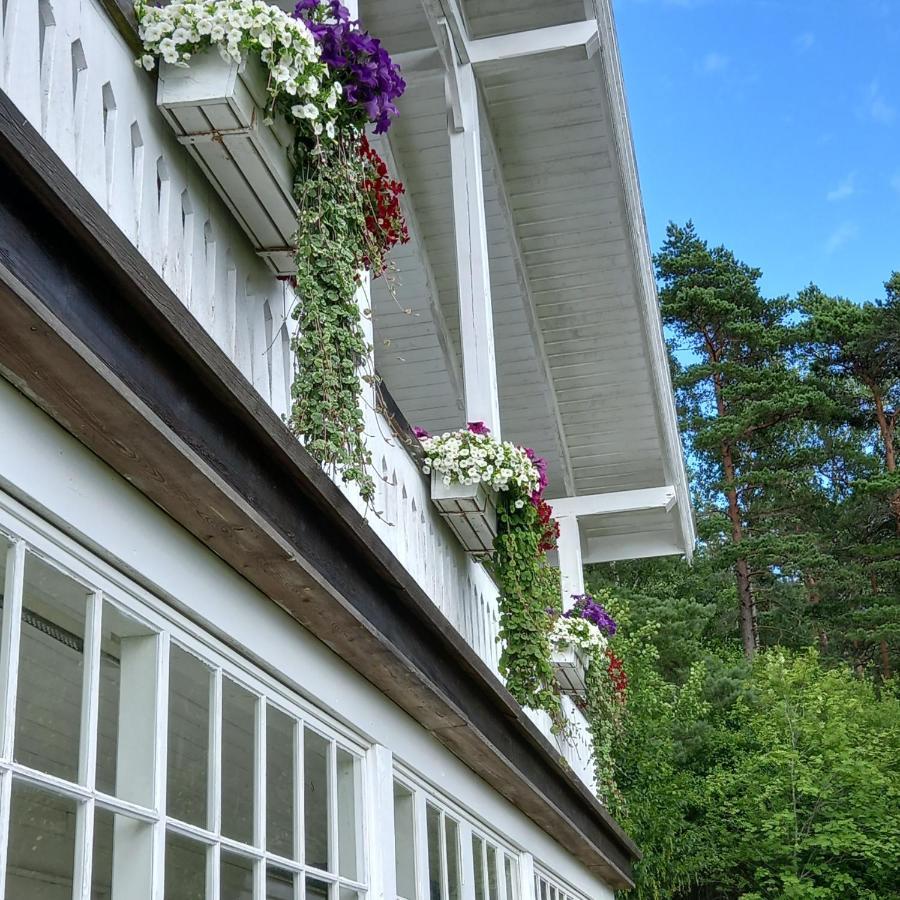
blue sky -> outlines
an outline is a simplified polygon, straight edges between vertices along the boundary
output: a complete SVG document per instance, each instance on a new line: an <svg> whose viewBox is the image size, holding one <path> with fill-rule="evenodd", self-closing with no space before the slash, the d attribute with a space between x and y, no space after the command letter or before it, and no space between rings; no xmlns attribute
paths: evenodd
<svg viewBox="0 0 900 900"><path fill-rule="evenodd" d="M743 260L764 270L763 289L767 294L792 294L813 280L825 291L861 300L883 296L883 283L900 265L900 0L614 0L625 78L651 243L658 249L668 221L693 219L701 235L713 244L724 243Z"/></svg>

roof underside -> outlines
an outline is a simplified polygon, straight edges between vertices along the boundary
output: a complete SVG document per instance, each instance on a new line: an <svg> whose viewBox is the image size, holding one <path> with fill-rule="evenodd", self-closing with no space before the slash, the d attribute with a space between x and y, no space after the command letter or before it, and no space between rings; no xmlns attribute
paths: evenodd
<svg viewBox="0 0 900 900"><path fill-rule="evenodd" d="M646 238L641 210L637 224L625 198L628 165L615 130L602 54L618 52L603 45L590 59L583 47L482 64L477 69L482 99L482 152L502 437L536 448L549 462L550 497L623 491L684 482L680 448L672 433L672 402L667 373L660 373L659 324L636 242ZM437 432L459 427L464 421L447 114L443 72L412 72L388 145L382 144L405 183L414 241L394 254L395 276L373 283L376 366L408 421ZM473 39L580 21L586 17L584 0L548 3L544 0L467 0L462 6ZM393 54L435 46L421 0L361 0L361 17ZM610 530L676 553L683 549L684 523L676 513L647 512L586 520L583 524L584 549L603 559L602 545Z"/></svg>

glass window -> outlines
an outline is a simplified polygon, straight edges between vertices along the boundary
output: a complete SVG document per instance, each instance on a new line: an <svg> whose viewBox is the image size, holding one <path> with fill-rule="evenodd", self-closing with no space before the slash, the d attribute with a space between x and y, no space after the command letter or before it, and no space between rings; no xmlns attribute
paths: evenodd
<svg viewBox="0 0 900 900"><path fill-rule="evenodd" d="M15 780L12 787L6 891L6 897L13 898L46 897L50 900L68 900L74 875L76 820L76 805L74 801ZM55 894L43 894L44 888L48 882L60 886Z"/></svg>
<svg viewBox="0 0 900 900"><path fill-rule="evenodd" d="M487 871L487 883L489 900L499 900L498 891L497 852L494 845L488 843L486 863Z"/></svg>
<svg viewBox="0 0 900 900"><path fill-rule="evenodd" d="M296 787L294 759L299 750L296 740L297 721L271 705L267 708L266 723L266 784L267 850L289 859L297 859L294 835L294 809L296 797Z"/></svg>
<svg viewBox="0 0 900 900"><path fill-rule="evenodd" d="M474 874L474 887L476 900L487 900L485 891L486 889L485 881L484 842L482 838L477 835L473 835L472 839Z"/></svg>
<svg viewBox="0 0 900 900"><path fill-rule="evenodd" d="M394 786L394 826L396 882L398 896L407 900L415 900L417 893L416 887L414 795L412 791L395 781Z"/></svg>
<svg viewBox="0 0 900 900"><path fill-rule="evenodd" d="M360 781L361 767L359 759L342 748L337 748L336 756L337 808L339 859L339 874L354 882L361 878L361 868L359 856L360 847L358 841L357 813L358 799L361 788Z"/></svg>
<svg viewBox="0 0 900 900"><path fill-rule="evenodd" d="M270 865L267 869L266 886L266 900L294 900L294 885L295 875L288 871L275 866Z"/></svg>
<svg viewBox="0 0 900 900"><path fill-rule="evenodd" d="M166 836L165 857L165 900L197 900L206 896L206 865L207 849L202 843L168 831Z"/></svg>
<svg viewBox="0 0 900 900"><path fill-rule="evenodd" d="M256 697L227 677L222 680L222 745L221 768L221 830L223 835L247 844L252 843L254 825L253 812Z"/></svg>
<svg viewBox="0 0 900 900"><path fill-rule="evenodd" d="M7 841L6 897L70 900L75 885L96 900L127 896L132 900L149 900L154 866L164 857L162 900L202 900L218 878L220 900L271 900L293 900L305 891L308 900L365 900L363 757L320 723L308 727L311 712L227 650L195 628L185 632L164 614L164 608L117 587L108 594L91 584L89 554L73 555L53 543L39 549L59 553L59 564L0 535L0 612L7 629L1 662L16 664L16 705L10 704L13 759L4 759L0 776L11 780L11 801L7 813L0 809L0 835ZM159 791L156 760L166 756L166 791ZM160 823L167 828L162 847L153 838ZM265 822L260 818L259 791L265 793ZM264 760L267 783L258 781ZM7 652L18 640L20 654Z"/></svg>
<svg viewBox="0 0 900 900"><path fill-rule="evenodd" d="M431 804L427 804L426 811L426 822L428 853L430 900L442 900L443 894L443 872L441 848L441 812Z"/></svg>
<svg viewBox="0 0 900 900"><path fill-rule="evenodd" d="M169 671L167 785L167 812L169 816L202 827L207 826L208 771L211 677L211 670L194 656L176 645L170 647Z"/></svg>
<svg viewBox="0 0 900 900"><path fill-rule="evenodd" d="M445 844L447 867L448 893L448 900L459 900L461 893L459 832L457 821L445 815L444 819L445 829Z"/></svg>
<svg viewBox="0 0 900 900"><path fill-rule="evenodd" d="M329 775L330 741L310 729L304 729L304 769L305 839L306 865L324 870L329 869L329 830L330 826L329 807Z"/></svg>
<svg viewBox="0 0 900 900"><path fill-rule="evenodd" d="M20 641L14 756L16 761L30 767L74 782L78 780L84 664L85 624L89 590L43 560L28 552L25 563Z"/></svg>
<svg viewBox="0 0 900 900"><path fill-rule="evenodd" d="M220 858L220 900L253 900L253 863L251 859L234 853L223 851Z"/></svg>
<svg viewBox="0 0 900 900"><path fill-rule="evenodd" d="M507 900L518 900L518 865L517 860L507 854L505 857L505 868L506 896Z"/></svg>

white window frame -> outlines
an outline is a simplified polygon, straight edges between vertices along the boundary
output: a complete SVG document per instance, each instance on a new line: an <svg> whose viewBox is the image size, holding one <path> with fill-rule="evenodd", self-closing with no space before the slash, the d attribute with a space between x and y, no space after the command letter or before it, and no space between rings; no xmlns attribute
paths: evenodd
<svg viewBox="0 0 900 900"><path fill-rule="evenodd" d="M95 809L126 815L152 827L150 897L163 898L166 831L188 837L207 847L206 900L219 900L220 853L231 851L251 861L254 873L253 900L265 898L267 864L296 874L294 900L303 900L307 876L329 885L329 900L339 900L342 887L366 898L369 891L370 823L367 760L370 744L152 594L0 490L0 535L9 541L0 642L0 836L0 900L5 900L7 844L13 780L33 785L77 803L73 897L84 900L90 896ZM77 783L26 766L14 760L15 713L26 553L41 559L85 588L86 602L83 693ZM96 786L101 620L104 602L156 634L153 734L153 803L143 806L102 792ZM198 658L212 673L210 716L208 828L170 818L165 809L167 747L169 650L172 643ZM247 844L221 835L220 773L223 675L254 696L255 710L253 844ZM296 861L266 850L266 712L269 705L293 719L295 736L294 771L295 791L294 836ZM329 872L303 865L303 808L302 729L309 728L328 740ZM336 761L339 746L355 758L357 881L339 875Z"/></svg>

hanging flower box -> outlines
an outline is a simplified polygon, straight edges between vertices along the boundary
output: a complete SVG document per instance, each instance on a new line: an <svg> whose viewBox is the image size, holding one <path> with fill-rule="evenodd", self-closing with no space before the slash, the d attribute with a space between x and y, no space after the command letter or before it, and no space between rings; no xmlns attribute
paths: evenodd
<svg viewBox="0 0 900 900"><path fill-rule="evenodd" d="M249 55L244 64L223 59L217 49L209 48L193 56L188 67L161 63L157 99L157 105L174 130L180 143L187 147L246 233L255 249L276 275L294 275L294 237L297 230L297 206L292 196L293 170L289 155L294 139L294 130L281 115L276 114L269 125L265 121L267 74L259 59Z"/></svg>
<svg viewBox="0 0 900 900"><path fill-rule="evenodd" d="M491 553L497 532L496 494L481 482L471 485L455 483L446 486L440 473L431 471L431 494L433 503L454 532L465 550L471 553L482 554Z"/></svg>
<svg viewBox="0 0 900 900"><path fill-rule="evenodd" d="M551 663L557 683L564 694L571 695L584 695L586 691L586 674L587 666L580 649L571 645L551 646Z"/></svg>

